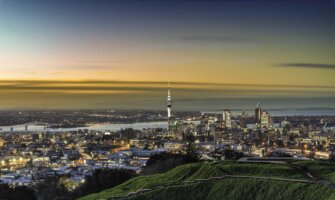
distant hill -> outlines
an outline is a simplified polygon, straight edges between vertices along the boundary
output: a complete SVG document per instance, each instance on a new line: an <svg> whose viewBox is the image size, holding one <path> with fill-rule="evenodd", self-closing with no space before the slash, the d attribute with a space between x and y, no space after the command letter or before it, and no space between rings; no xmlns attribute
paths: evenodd
<svg viewBox="0 0 335 200"><path fill-rule="evenodd" d="M235 161L223 161L221 162L199 163L188 164L177 167L165 173L160 174L136 177L116 187L83 197L79 200L110 199L121 199L119 197L127 197L127 199L141 199L160 200L164 199L179 200L185 200L190 199L194 200L213 199L266 199L277 200L275 199L314 200L335 200L335 163L323 161L297 161L286 164L288 165L279 164L257 163L238 163Z"/></svg>

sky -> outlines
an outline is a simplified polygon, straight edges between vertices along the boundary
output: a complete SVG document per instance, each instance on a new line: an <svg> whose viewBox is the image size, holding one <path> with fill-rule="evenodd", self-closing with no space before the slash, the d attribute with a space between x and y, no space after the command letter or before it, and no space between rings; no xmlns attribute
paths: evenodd
<svg viewBox="0 0 335 200"><path fill-rule="evenodd" d="M0 109L110 109L165 109L167 81L171 81L174 108L182 110L213 110L227 108L253 108L259 99L269 109L293 108L306 109L324 108L335 109L335 2L323 0L317 1L300 0L294 1L227 1L183 0L179 1L155 0L0 0Z"/></svg>

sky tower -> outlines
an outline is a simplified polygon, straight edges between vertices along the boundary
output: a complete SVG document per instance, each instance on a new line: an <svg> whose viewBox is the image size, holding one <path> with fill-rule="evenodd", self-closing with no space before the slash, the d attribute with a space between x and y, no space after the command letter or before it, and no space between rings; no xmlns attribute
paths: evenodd
<svg viewBox="0 0 335 200"><path fill-rule="evenodd" d="M171 117L171 108L172 104L171 106L171 101L170 86L170 82L168 82L168 89L167 104L167 111L168 119L172 118Z"/></svg>

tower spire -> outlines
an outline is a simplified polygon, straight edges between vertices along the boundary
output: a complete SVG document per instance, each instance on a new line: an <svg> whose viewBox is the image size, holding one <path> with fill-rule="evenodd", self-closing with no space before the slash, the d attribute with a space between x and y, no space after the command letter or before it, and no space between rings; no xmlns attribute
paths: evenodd
<svg viewBox="0 0 335 200"><path fill-rule="evenodd" d="M170 82L168 82L168 89L167 104L167 115L169 120L171 117L171 106L172 108L171 101L171 97L170 86Z"/></svg>
<svg viewBox="0 0 335 200"><path fill-rule="evenodd" d="M168 98L170 95L170 80L168 83Z"/></svg>

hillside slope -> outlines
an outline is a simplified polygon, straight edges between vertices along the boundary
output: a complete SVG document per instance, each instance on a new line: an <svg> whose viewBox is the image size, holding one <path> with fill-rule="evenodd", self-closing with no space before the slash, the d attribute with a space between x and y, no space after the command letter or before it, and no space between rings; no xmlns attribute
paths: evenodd
<svg viewBox="0 0 335 200"><path fill-rule="evenodd" d="M324 173L330 173L335 165L334 163L326 163L318 161L308 162L295 162L289 165L258 163L239 163L232 161L222 161L224 162L200 163L196 163L179 166L165 173L147 176L140 176L132 179L114 188L80 198L81 200L108 199L115 197L128 195L128 199L171 199L175 200L196 199L277 199L324 199L328 200L335 199L335 189L329 182L312 178L306 172L310 167L314 170L310 172L316 177L327 177ZM138 191L134 196L129 193ZM212 177L219 177L209 180L204 180ZM306 170L300 170L301 166ZM147 191L139 189L148 189Z"/></svg>

